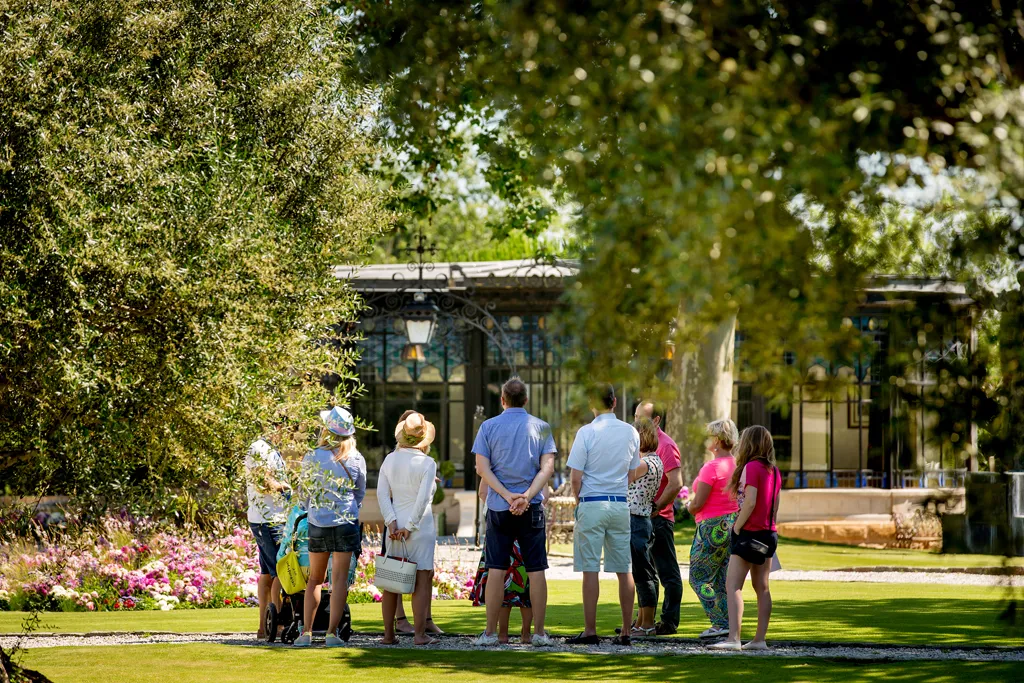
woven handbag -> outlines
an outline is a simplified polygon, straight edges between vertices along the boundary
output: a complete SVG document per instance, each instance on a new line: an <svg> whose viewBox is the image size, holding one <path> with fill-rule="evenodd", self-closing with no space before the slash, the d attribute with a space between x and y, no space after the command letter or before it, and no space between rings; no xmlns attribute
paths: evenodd
<svg viewBox="0 0 1024 683"><path fill-rule="evenodd" d="M397 594L409 594L413 593L416 578L417 564L403 557L397 557L390 554L376 564L374 584L379 590ZM408 554L405 542L402 540L403 556Z"/></svg>

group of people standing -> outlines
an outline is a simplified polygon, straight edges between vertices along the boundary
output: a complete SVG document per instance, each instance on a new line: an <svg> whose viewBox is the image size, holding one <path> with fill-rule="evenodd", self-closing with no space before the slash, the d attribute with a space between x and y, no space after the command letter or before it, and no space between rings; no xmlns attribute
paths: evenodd
<svg viewBox="0 0 1024 683"><path fill-rule="evenodd" d="M574 570L582 573L583 631L566 644L598 644L597 619L602 554L605 571L617 575L622 624L612 643L629 646L633 637L673 634L678 630L683 586L675 549L673 504L683 484L679 448L662 429L653 402L638 404L632 425L615 418L615 389L607 384L591 396L594 420L577 431L567 462L575 498ZM482 648L508 642L509 611L516 606L523 610L522 642L542 647L554 644L545 629L548 561L543 493L553 475L556 448L549 424L527 413L527 385L514 376L501 387L502 413L482 423L472 448L487 510L484 552L473 595L474 604L486 606L486 628L472 643ZM772 604L767 580L777 541L775 522L781 484L769 431L756 425L739 434L733 421L724 418L707 425L709 460L699 472L687 507L698 523L690 555L690 583L712 624L700 637L720 639L712 648L739 649L743 583L749 573L758 599L758 630L744 649L763 649ZM366 463L355 447L353 417L338 406L321 414L323 425L317 447L304 457L303 470L316 492L304 494L309 515L310 586L322 583L332 557L331 618L325 645L342 646L348 635L337 630L345 608L352 557L360 548L358 516L366 485ZM390 556L399 543L401 556L417 564L412 602L414 643L427 646L440 631L429 618L436 534L431 511L437 465L428 454L436 429L422 414L407 410L395 428L396 449L386 457L379 473L377 496L387 529L382 552ZM270 465L268 474L249 486L250 520L260 551L260 603L275 598L271 542L276 534L267 516L253 507L287 486L283 464L270 438L253 444L246 466ZM383 593L384 643L390 645L405 618L399 594ZM304 624L312 624L320 591L306 591ZM312 644L308 629L294 644L300 648ZM661 588L664 593L660 621L654 622Z"/></svg>

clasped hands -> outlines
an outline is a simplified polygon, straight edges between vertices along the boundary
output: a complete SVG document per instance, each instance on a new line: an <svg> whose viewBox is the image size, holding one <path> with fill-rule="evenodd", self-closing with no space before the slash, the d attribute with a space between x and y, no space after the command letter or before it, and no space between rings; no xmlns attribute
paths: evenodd
<svg viewBox="0 0 1024 683"><path fill-rule="evenodd" d="M411 533L407 528L397 528L397 522L392 522L388 525L389 533L389 537L391 540L404 541L410 537Z"/></svg>
<svg viewBox="0 0 1024 683"><path fill-rule="evenodd" d="M522 493L513 493L505 500L509 503L510 511L513 515L521 515L529 509L530 505L530 500Z"/></svg>

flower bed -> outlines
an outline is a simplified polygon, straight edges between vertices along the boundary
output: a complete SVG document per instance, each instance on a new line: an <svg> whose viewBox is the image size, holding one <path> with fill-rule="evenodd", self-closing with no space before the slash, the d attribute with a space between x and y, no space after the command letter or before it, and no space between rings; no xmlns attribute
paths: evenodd
<svg viewBox="0 0 1024 683"><path fill-rule="evenodd" d="M205 534L142 528L114 518L105 519L99 531L81 533L74 541L12 544L0 550L0 610L89 611L161 610L255 606L259 567L255 543L248 529L231 527ZM377 552L365 549L358 558L355 580L350 589L350 603L380 601L381 594L372 583ZM456 568L448 571L439 570L435 577L434 599L466 599L472 584L473 573ZM366 546L379 548L368 539Z"/></svg>

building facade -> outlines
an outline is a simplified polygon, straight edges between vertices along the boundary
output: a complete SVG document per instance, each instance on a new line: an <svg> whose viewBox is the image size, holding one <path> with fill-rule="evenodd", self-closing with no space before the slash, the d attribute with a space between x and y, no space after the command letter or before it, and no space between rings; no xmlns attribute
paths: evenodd
<svg viewBox="0 0 1024 683"><path fill-rule="evenodd" d="M441 263L428 266L385 265L336 269L336 276L349 280L369 304L361 323L359 376L366 392L353 403L354 412L378 428L359 437L374 482L374 471L393 445L392 428L403 411L412 407L426 415L437 426L436 452L455 466L454 487L475 487L474 456L470 450L478 423L500 412L500 386L514 371L530 386L530 412L552 424L560 454L555 471L562 469L573 436L583 420L576 390L563 366L570 344L549 331L549 321L575 263L539 264L528 260L472 263ZM872 352L843 365L816 359L804 362L787 353L784 362L803 366L806 379L782 405L759 395L744 371L742 313L736 338L736 368L731 415L741 429L753 423L768 426L775 439L778 461L789 488L957 486L969 464L963 456L975 440L969 410L954 401L930 401L946 388L937 369L944 363L964 362L973 348L973 306L961 286L935 280L879 278L857 296L856 312L846 321L870 339ZM411 344L408 318L429 309L436 321L427 344ZM620 418L631 419L634 399L628 386L620 388ZM843 395L823 394L818 388L830 378L847 380ZM932 346L921 346L914 330L928 329ZM896 357L913 359L894 371Z"/></svg>

